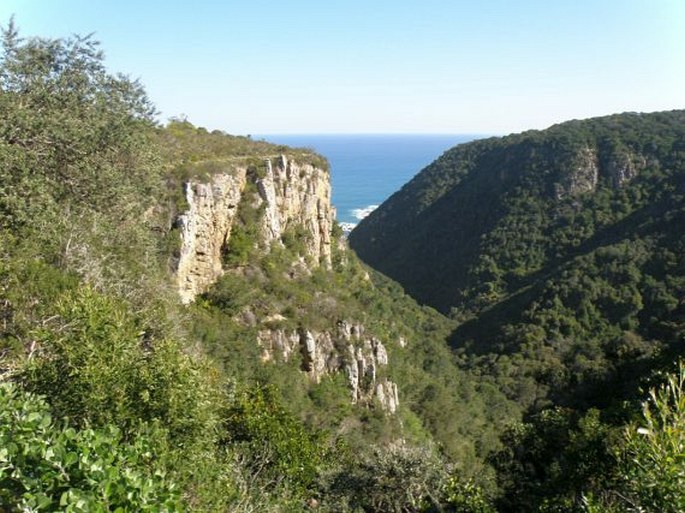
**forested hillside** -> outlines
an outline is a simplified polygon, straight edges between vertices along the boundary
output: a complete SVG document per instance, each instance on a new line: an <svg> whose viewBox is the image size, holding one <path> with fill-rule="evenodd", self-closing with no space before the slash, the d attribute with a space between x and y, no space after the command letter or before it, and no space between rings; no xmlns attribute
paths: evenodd
<svg viewBox="0 0 685 513"><path fill-rule="evenodd" d="M363 221L350 236L350 244L366 262L400 282L410 294L450 315L459 323L449 342L469 367L491 377L508 397L529 412L531 422L523 433L509 433L508 444L519 447L508 454L508 463L498 462L507 494L502 507L520 512L562 490L572 495L577 472L578 458L565 452L577 433L589 416L598 415L593 422L617 425L631 417L630 404L659 372L670 368L684 350L685 322L685 239L685 110L650 114L625 114L560 124L543 131L534 131L461 145L445 153ZM513 481L504 475L510 472L519 473Z"/></svg>

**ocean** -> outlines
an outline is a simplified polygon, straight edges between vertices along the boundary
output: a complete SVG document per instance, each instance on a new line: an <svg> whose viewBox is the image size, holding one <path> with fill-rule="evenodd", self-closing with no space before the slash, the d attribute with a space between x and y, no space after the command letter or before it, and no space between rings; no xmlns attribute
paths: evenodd
<svg viewBox="0 0 685 513"><path fill-rule="evenodd" d="M448 149L460 143L470 141L483 136L471 135L325 135L271 135L257 136L273 143L311 148L327 158L331 166L332 192L332 202L337 211L337 219L347 231L391 195L398 190L416 174Z"/></svg>

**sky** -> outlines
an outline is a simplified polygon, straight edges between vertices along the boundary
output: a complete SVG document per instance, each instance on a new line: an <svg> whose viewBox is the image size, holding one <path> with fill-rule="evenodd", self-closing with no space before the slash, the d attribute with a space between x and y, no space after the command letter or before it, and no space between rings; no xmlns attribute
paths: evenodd
<svg viewBox="0 0 685 513"><path fill-rule="evenodd" d="M0 24L6 26L12 14L23 36L58 37L92 33L102 43L108 68L140 80L158 109L162 123L172 117L185 117L194 124L235 134L346 133L457 133L500 134L544 128L558 122L626 111L646 112L685 108L685 0L215 0L0 0Z"/></svg>

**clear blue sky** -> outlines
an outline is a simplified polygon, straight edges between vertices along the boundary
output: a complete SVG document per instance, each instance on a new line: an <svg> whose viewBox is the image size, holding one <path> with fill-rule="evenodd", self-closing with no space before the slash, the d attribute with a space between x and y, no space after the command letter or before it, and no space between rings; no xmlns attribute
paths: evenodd
<svg viewBox="0 0 685 513"><path fill-rule="evenodd" d="M505 133L543 127L561 121L625 111L653 111L685 107L685 0L216 0L0 0L0 23L5 25L13 13L23 34L54 37L94 32L106 51L108 68L140 78L161 113L161 120L184 114L195 124L239 134L258 133Z"/></svg>

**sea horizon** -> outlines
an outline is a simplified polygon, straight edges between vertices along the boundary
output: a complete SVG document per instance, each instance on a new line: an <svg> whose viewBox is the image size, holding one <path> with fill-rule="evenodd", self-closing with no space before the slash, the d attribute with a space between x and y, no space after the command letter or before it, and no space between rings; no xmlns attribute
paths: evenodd
<svg viewBox="0 0 685 513"><path fill-rule="evenodd" d="M359 222L424 168L452 147L470 141L491 136L490 134L408 133L315 133L303 134L252 134L250 137L288 146L309 148L324 156L331 166L332 202L337 212L337 219L346 231L350 231Z"/></svg>

